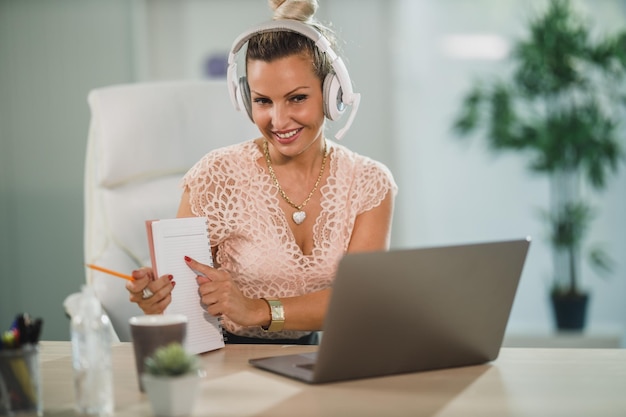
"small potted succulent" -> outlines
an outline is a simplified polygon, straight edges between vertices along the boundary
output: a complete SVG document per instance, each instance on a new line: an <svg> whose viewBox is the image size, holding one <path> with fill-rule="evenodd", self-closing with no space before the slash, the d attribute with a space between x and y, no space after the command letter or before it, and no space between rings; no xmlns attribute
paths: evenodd
<svg viewBox="0 0 626 417"><path fill-rule="evenodd" d="M172 417L185 416L190 414L199 391L199 384L202 373L199 368L197 356L187 352L180 343L173 343L156 349L155 353L145 360L144 372L141 377L146 392L154 413L158 417Z"/></svg>

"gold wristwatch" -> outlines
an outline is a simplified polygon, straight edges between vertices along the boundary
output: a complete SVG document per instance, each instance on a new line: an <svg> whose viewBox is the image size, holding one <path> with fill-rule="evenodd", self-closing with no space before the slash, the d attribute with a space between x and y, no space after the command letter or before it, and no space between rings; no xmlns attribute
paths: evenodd
<svg viewBox="0 0 626 417"><path fill-rule="evenodd" d="M284 310L282 302L276 298L263 298L267 303L269 305L271 317L269 326L262 326L262 329L267 332L278 332L282 330L284 326L285 318L284 314Z"/></svg>

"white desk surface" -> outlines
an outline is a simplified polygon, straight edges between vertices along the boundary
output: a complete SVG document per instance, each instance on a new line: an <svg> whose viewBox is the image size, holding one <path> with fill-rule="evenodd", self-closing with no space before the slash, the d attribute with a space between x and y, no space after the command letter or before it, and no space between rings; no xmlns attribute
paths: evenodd
<svg viewBox="0 0 626 417"><path fill-rule="evenodd" d="M256 369L247 364L248 358L311 351L317 348L309 346L228 345L223 349L202 355L202 363L207 373L192 416L339 416L404 416L473 417L537 416L589 417L626 416L626 349L569 349L503 348L496 361L483 365L311 386ZM72 416L74 402L70 342L46 342L41 343L41 360L45 415ZM113 350L116 416L151 416L152 412L146 396L138 390L132 346L128 343L120 343Z"/></svg>

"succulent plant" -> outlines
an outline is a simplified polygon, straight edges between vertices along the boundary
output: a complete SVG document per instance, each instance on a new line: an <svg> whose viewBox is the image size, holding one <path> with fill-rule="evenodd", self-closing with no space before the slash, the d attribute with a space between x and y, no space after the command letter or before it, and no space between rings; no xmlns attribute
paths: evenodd
<svg viewBox="0 0 626 417"><path fill-rule="evenodd" d="M156 349L153 355L145 359L145 372L155 376L177 376L198 371L198 359L196 355L188 353L180 343L173 343Z"/></svg>

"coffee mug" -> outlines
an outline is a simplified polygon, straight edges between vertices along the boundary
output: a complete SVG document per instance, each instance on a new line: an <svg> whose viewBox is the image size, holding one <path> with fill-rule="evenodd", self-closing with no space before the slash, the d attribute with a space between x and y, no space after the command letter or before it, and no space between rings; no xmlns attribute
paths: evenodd
<svg viewBox="0 0 626 417"><path fill-rule="evenodd" d="M143 372L145 359L153 355L157 348L176 342L184 345L187 327L187 316L180 314L156 314L131 317L129 321L134 352L139 387L142 392L144 391L141 376Z"/></svg>

